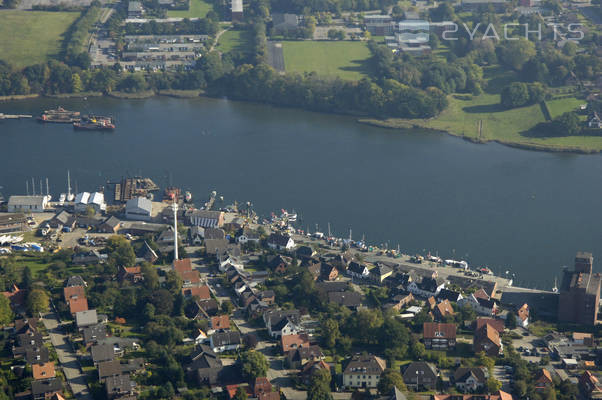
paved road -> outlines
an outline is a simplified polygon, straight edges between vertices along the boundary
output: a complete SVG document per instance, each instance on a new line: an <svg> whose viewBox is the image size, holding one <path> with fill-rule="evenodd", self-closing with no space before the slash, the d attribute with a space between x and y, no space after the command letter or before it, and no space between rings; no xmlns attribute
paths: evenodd
<svg viewBox="0 0 602 400"><path fill-rule="evenodd" d="M43 316L43 322L50 336L52 345L54 346L64 373L69 383L75 397L82 400L92 400L86 381L86 376L81 372L79 363L77 356L68 342L66 336L61 331L58 319L55 313L49 313Z"/></svg>

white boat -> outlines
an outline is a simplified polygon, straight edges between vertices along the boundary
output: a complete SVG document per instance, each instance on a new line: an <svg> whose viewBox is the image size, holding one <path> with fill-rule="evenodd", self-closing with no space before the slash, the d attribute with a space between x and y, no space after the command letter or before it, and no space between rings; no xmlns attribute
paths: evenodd
<svg viewBox="0 0 602 400"><path fill-rule="evenodd" d="M67 197L68 196L64 193L61 193L59 197L59 201L62 205L64 203Z"/></svg>

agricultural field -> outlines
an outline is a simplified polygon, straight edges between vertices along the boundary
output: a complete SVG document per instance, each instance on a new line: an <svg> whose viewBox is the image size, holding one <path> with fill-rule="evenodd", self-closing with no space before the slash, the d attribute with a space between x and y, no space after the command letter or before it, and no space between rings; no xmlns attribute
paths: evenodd
<svg viewBox="0 0 602 400"><path fill-rule="evenodd" d="M282 41L284 57L286 71L299 73L310 72L317 72L319 76L328 77L338 77L349 80L359 80L367 76L368 69L367 64L371 54L367 46L364 42L345 41L336 42L326 41Z"/></svg>
<svg viewBox="0 0 602 400"><path fill-rule="evenodd" d="M204 0L190 0L190 5L189 10L180 10L168 11L168 17L179 18L204 18L208 12L213 9L213 5Z"/></svg>
<svg viewBox="0 0 602 400"><path fill-rule="evenodd" d="M578 99L574 97L567 98L563 98L548 100L546 102L548 108L552 119L561 115L566 112L572 111L576 111L581 104L586 104L586 101L582 99Z"/></svg>
<svg viewBox="0 0 602 400"><path fill-rule="evenodd" d="M64 33L81 13L75 12L52 12L9 10L0 10L0 59L7 61L18 67L44 62L51 58L55 58L59 55Z"/></svg>

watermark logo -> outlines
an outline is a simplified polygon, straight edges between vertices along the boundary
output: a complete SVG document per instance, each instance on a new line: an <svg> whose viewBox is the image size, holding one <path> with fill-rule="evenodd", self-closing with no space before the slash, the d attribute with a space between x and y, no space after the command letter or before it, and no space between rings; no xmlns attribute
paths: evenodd
<svg viewBox="0 0 602 400"><path fill-rule="evenodd" d="M406 20L399 22L398 27L399 32L398 35L398 41L406 43L425 44L429 42L430 36L430 24L428 21L420 20Z"/></svg>
<svg viewBox="0 0 602 400"><path fill-rule="evenodd" d="M452 22L438 24L442 39L448 41L456 41L461 37L465 37L471 41L475 40L495 40L499 41L503 40L512 41L520 40L522 38L533 41L540 41L544 40L544 28L540 23L535 27L527 23L526 24L512 23L503 24L497 27L493 24L484 24L478 23L471 28L465 23L459 24ZM577 23L568 24L568 25L551 23L547 25L551 30L554 41L560 41L567 40L578 42L586 36L580 28L584 25Z"/></svg>

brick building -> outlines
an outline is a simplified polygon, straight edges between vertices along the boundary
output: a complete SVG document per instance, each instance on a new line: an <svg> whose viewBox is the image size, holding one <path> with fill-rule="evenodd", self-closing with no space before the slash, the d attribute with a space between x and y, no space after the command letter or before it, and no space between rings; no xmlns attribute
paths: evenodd
<svg viewBox="0 0 602 400"><path fill-rule="evenodd" d="M593 257L591 253L582 252L578 252L575 258L575 264L574 271L565 270L562 285L560 289L560 295L558 313L558 317L559 321L583 324L588 325L594 325L598 319L598 308L602 278L599 273L593 273Z"/></svg>

